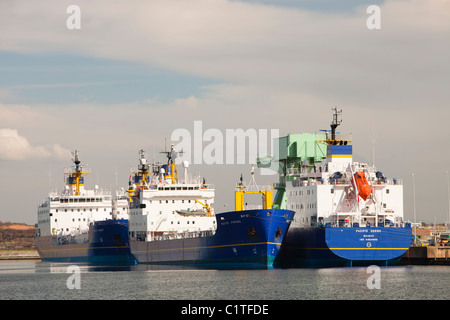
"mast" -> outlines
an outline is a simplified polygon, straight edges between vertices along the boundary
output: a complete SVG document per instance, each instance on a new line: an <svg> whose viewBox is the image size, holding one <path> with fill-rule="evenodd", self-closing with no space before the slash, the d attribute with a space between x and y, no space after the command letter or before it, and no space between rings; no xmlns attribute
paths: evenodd
<svg viewBox="0 0 450 320"><path fill-rule="evenodd" d="M177 152L174 150L174 146L172 143L170 151L163 151L159 152L162 153L166 154L167 158L167 163L165 175L164 178L168 177L172 180L172 184L176 184L178 179L177 170L177 169L176 165L174 161L177 155L178 154L182 154L183 152L184 151ZM168 174L169 169L170 167L170 174Z"/></svg>
<svg viewBox="0 0 450 320"><path fill-rule="evenodd" d="M83 172L83 167L79 164L81 164L81 160L79 158L79 154L78 150L76 150L72 153L74 157L72 160L75 165L75 168L70 172L65 172L69 177L68 176L67 184L70 186L75 187L75 190L74 195L79 197L80 193L80 187L85 185L84 184L84 180L83 176L91 173L89 172Z"/></svg>
<svg viewBox="0 0 450 320"><path fill-rule="evenodd" d="M73 161L75 165L75 169L74 176L76 180L76 190L75 195L80 195L80 179L82 176L82 168L80 165L81 161L79 159L79 155L78 150L75 150L74 154L73 152L74 157Z"/></svg>
<svg viewBox="0 0 450 320"><path fill-rule="evenodd" d="M145 152L143 149L140 149L139 152L140 157L138 169L139 173L142 177L142 186L146 186L148 183L149 170L149 166L146 159Z"/></svg>
<svg viewBox="0 0 450 320"><path fill-rule="evenodd" d="M342 110L343 109L339 110L336 107L331 109L334 110L333 118L333 122L331 124L331 140L334 141L336 140L336 128L341 124L342 120L338 120L338 116L342 114Z"/></svg>

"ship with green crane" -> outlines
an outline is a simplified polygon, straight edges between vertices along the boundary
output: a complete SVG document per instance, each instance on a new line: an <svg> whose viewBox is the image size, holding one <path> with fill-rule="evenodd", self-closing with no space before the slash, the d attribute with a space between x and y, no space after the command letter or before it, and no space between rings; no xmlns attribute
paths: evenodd
<svg viewBox="0 0 450 320"><path fill-rule="evenodd" d="M272 164L266 159L257 163L261 167L273 166L278 168L279 182L275 184L276 193L272 208L294 210L295 215L283 242L282 248L276 264L282 267L323 267L369 265L395 265L408 249L412 240L411 224L403 221L403 186L401 180L396 178L391 179L387 178L371 164L354 161L351 136L335 132L341 122L340 117L343 111L334 108L331 130L322 130L317 133L291 134L278 138L278 159L272 159Z"/></svg>

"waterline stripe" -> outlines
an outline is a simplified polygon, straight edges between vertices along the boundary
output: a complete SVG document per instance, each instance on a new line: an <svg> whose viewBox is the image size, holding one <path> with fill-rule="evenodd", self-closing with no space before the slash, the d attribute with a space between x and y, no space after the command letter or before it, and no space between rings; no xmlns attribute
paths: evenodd
<svg viewBox="0 0 450 320"><path fill-rule="evenodd" d="M301 250L407 250L410 248L372 248L374 247L368 248L314 248L296 247L291 247L292 249Z"/></svg>
<svg viewBox="0 0 450 320"><path fill-rule="evenodd" d="M156 252L170 251L179 250L186 250L207 249L215 248L228 247L243 246L252 245L262 245L266 244L281 245L281 243L269 242L261 242L259 243L253 243L233 244L216 246L196 247L183 248L163 249L148 250L140 251L135 251L135 253ZM148 243L153 243L151 242L145 242Z"/></svg>
<svg viewBox="0 0 450 320"><path fill-rule="evenodd" d="M38 250L41 252L62 251L67 251L80 250L99 249L119 249L124 248L126 249L131 247L129 246L117 246L115 247L88 247L70 248L61 248L42 250Z"/></svg>
<svg viewBox="0 0 450 320"><path fill-rule="evenodd" d="M370 248L330 248L330 250L407 250L410 248L375 248L377 247L373 248L372 247Z"/></svg>

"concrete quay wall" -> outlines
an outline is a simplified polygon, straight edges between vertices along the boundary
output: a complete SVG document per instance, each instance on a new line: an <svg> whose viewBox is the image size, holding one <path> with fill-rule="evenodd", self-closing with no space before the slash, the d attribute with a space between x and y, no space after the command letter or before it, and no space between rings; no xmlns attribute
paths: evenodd
<svg viewBox="0 0 450 320"><path fill-rule="evenodd" d="M436 246L416 247L412 246L408 251L402 258L400 262L401 265L416 264L435 264L450 265L450 246Z"/></svg>
<svg viewBox="0 0 450 320"><path fill-rule="evenodd" d="M16 250L12 249L13 250L0 250L0 260L40 260L39 254L38 254L37 250L33 249Z"/></svg>

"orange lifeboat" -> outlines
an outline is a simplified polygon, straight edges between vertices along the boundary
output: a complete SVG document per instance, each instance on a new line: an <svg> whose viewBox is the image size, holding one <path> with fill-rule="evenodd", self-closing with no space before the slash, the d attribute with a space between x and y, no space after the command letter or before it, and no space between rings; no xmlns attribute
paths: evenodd
<svg viewBox="0 0 450 320"><path fill-rule="evenodd" d="M365 201L367 198L371 193L371 188L365 176L364 172L360 171L359 171L354 174L354 176L359 196Z"/></svg>

